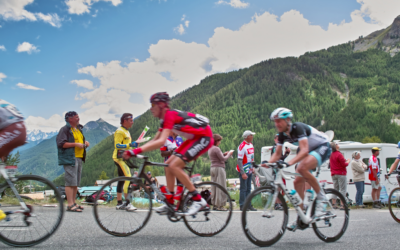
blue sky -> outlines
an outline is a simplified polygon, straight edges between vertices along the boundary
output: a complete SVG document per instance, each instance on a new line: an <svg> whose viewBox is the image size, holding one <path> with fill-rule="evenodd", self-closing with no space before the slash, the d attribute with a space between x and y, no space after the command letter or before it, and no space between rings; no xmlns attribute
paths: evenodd
<svg viewBox="0 0 400 250"><path fill-rule="evenodd" d="M309 50L321 49L365 35L379 28L387 27L398 14L387 8L400 1L384 0L380 2L372 0L341 0L333 1L311 0L210 0L101 0L90 5L82 5L86 0L72 0L79 6L72 10L67 0L0 0L0 97L16 105L24 113L29 128L40 128L44 130L55 130L61 123L64 111L75 110L79 112L84 122L102 117L115 125L121 112L131 112L138 116L148 108L147 99L152 91L170 90L173 95L199 82L203 78L210 74L249 66L265 59L281 56L297 56ZM299 42L291 39L293 44L282 34L291 32L298 34ZM284 43L272 40L283 39ZM265 49L265 54L257 52ZM82 13L82 8L86 8L86 12ZM274 46L273 51L267 50ZM80 81L75 85L74 80Z"/></svg>

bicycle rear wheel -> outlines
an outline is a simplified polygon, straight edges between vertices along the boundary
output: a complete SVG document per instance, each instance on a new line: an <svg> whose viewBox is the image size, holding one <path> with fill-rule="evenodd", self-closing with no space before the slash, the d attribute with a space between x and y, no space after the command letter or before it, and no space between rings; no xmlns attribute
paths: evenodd
<svg viewBox="0 0 400 250"><path fill-rule="evenodd" d="M243 206L242 219L242 227L247 238L254 244L261 247L265 247L270 246L277 242L281 238L285 232L288 219L288 210L287 205L282 195L279 193L277 197L283 208L282 210L275 210L272 206L275 189L271 186L263 186L253 191L247 198ZM251 206L258 210L256 211L250 211L248 210ZM273 210L271 214L268 213L271 208Z"/></svg>
<svg viewBox="0 0 400 250"><path fill-rule="evenodd" d="M6 214L10 213L5 220L0 221L0 240L6 244L17 247L29 247L41 243L50 237L59 227L63 217L63 201L58 190L52 182L42 177L33 175L26 175L24 176L16 176L17 180L13 182L16 189L25 203L30 208L30 212L24 213L12 213L12 211L22 210L21 205L9 185L5 183L0 186L1 202L1 208Z"/></svg>
<svg viewBox="0 0 400 250"><path fill-rule="evenodd" d="M220 185L214 182L202 182L194 185L203 198L205 198L208 203L207 207L199 211L196 215L190 216L183 216L185 224L191 232L199 236L206 237L210 237L215 235L221 232L225 229L229 222L231 218L232 212L232 202L230 197L226 189ZM191 206L192 201L190 195L186 195L183 202L181 206L183 213ZM223 209L215 210L218 208L212 204L215 204L215 202L215 194L219 195L219 197L226 196L219 201Z"/></svg>
<svg viewBox="0 0 400 250"><path fill-rule="evenodd" d="M392 190L389 196L388 202L389 206L389 210L392 217L396 222L400 223L400 187L397 187Z"/></svg>
<svg viewBox="0 0 400 250"><path fill-rule="evenodd" d="M116 193L118 182L130 182L130 188L133 183L141 188L148 195L145 197L151 197L149 192L141 182L140 183L129 177L119 177L111 180L104 185L99 191L100 194L103 191L109 191L115 197L111 202L100 202L101 198L98 194L94 203L94 216L96 221L102 230L111 235L121 237L125 237L136 233L144 227L150 218L152 209L152 199L144 198L137 194L138 192L131 189L128 190L128 198L131 204L138 209L135 211L120 210L116 208L117 204Z"/></svg>
<svg viewBox="0 0 400 250"><path fill-rule="evenodd" d="M325 193L330 200L333 194L335 196L340 200L340 204L344 204L344 210L335 209L331 206L327 206L326 211L327 216L334 216L326 219L322 219L313 223L312 224L313 229L316 234L318 238L325 242L334 242L341 238L341 237L345 232L347 228L349 221L349 212L345 197L341 193L336 190L332 189L324 189ZM312 214L314 216L317 202L314 199L312 210Z"/></svg>

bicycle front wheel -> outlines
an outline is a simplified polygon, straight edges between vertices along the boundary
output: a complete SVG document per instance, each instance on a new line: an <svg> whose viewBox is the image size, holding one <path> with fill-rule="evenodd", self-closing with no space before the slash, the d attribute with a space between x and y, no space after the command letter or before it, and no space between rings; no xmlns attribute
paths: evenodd
<svg viewBox="0 0 400 250"><path fill-rule="evenodd" d="M0 209L7 214L6 219L0 221L0 240L6 244L17 247L29 247L41 243L50 237L59 227L63 217L63 201L59 192L55 185L50 181L42 177L33 175L26 175L22 176L16 176L17 180L13 182L14 186L24 202L30 210L29 212L22 212L22 208L19 201L9 185L5 183L0 186L1 201L1 205Z"/></svg>
<svg viewBox="0 0 400 250"><path fill-rule="evenodd" d="M247 198L243 206L242 219L242 227L247 238L254 244L261 247L265 247L270 246L277 242L284 234L288 220L288 210L287 205L282 195L279 193L275 202L273 200L275 189L271 186L263 186L253 191ZM274 210L273 204L276 202L282 203L282 210ZM248 209L254 210L252 212Z"/></svg>
<svg viewBox="0 0 400 250"><path fill-rule="evenodd" d="M190 216L183 216L185 224L191 232L199 236L206 237L211 237L223 231L230 221L232 213L232 201L226 189L217 183L213 182L201 182L194 185L196 189L207 202L207 206L198 212L198 214ZM181 207L183 212L184 212L192 205L191 195L186 195Z"/></svg>
<svg viewBox="0 0 400 250"><path fill-rule="evenodd" d="M392 217L396 222L400 223L400 187L397 187L392 190L389 196L388 202L389 206L389 210Z"/></svg>
<svg viewBox="0 0 400 250"><path fill-rule="evenodd" d="M152 201L150 192L145 187L142 183L130 177L119 177L111 180L104 185L97 193L109 192L115 198L110 201L103 201L101 196L97 194L94 204L94 216L96 221L102 230L114 236L125 237L136 233L144 227L150 218L152 209ZM119 182L129 185L128 192L128 199L130 204L134 206L136 210L132 209L127 206L117 207L117 186ZM139 188L145 192L144 198L140 195L140 191L134 191L133 187Z"/></svg>
<svg viewBox="0 0 400 250"><path fill-rule="evenodd" d="M316 234L318 238L325 242L334 242L341 238L341 237L345 232L347 228L349 221L349 212L347 204L344 196L338 191L334 189L324 189L325 193L330 200L334 195L340 200L340 204L346 204L343 206L343 210L337 209L333 209L333 207L329 205L326 208L326 218L317 221L312 224L313 229ZM314 199L312 210L312 214L314 216L317 202Z"/></svg>

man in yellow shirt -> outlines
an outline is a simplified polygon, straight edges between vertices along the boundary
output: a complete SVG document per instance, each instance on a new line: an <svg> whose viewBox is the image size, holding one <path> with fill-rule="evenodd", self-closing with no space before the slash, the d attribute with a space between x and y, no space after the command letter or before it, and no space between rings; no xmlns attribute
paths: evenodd
<svg viewBox="0 0 400 250"><path fill-rule="evenodd" d="M119 150L127 150L134 147L136 148L140 142L132 142L130 133L128 129L132 127L133 123L133 118L132 114L128 113L124 113L121 118L121 126L115 131L114 136L114 146L113 159L118 169L118 176L124 176L131 177L130 169L126 164L122 158L117 157ZM136 209L130 202L128 198L128 188L131 182L127 181L120 181L117 185L117 201L118 203L116 207L117 210L135 211ZM125 202L122 202L122 191L125 197Z"/></svg>
<svg viewBox="0 0 400 250"><path fill-rule="evenodd" d="M88 141L86 141L82 131L83 126L79 124L79 117L77 113L73 111L69 111L65 116L66 125L60 129L56 139L58 150L58 161L59 165L63 165L65 172L65 190L68 202L67 211L74 212L82 212L83 207L77 205L75 202L77 192L77 188L80 184L82 169L82 165L85 160L86 154L86 148L90 145Z"/></svg>

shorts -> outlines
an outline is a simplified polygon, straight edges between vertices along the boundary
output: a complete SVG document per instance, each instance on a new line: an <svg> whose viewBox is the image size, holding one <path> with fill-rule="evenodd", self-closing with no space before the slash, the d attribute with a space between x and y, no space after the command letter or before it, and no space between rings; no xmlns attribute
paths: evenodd
<svg viewBox="0 0 400 250"><path fill-rule="evenodd" d="M330 146L329 142L322 144L308 154L314 156L317 160L318 161L318 165L317 167L321 166L327 159L328 161L332 152L331 146Z"/></svg>
<svg viewBox="0 0 400 250"><path fill-rule="evenodd" d="M131 176L131 174L130 169L125 162L121 160L113 159L116 166L117 166L118 170L118 176L132 177ZM122 190L124 193L128 193L128 189L130 184L130 181L119 181L117 185L117 193L122 193Z"/></svg>
<svg viewBox="0 0 400 250"><path fill-rule="evenodd" d="M376 184L376 181L371 181L371 185L372 189L379 189L381 186L380 181L379 184Z"/></svg>
<svg viewBox="0 0 400 250"><path fill-rule="evenodd" d="M65 186L70 187L80 186L81 177L82 169L82 158L75 158L75 165L64 165L65 175Z"/></svg>
<svg viewBox="0 0 400 250"><path fill-rule="evenodd" d="M207 128L206 135L195 137L193 139L189 139L185 141L174 151L173 155L175 155L180 158L185 162L189 162L196 159L203 154L207 152L209 148L211 148L214 143L214 141L212 131L210 127L208 126Z"/></svg>
<svg viewBox="0 0 400 250"><path fill-rule="evenodd" d="M0 131L0 158L8 156L11 151L16 148L20 146L25 144L26 138L26 129L24 123L25 122L18 122L10 125L6 127Z"/></svg>

